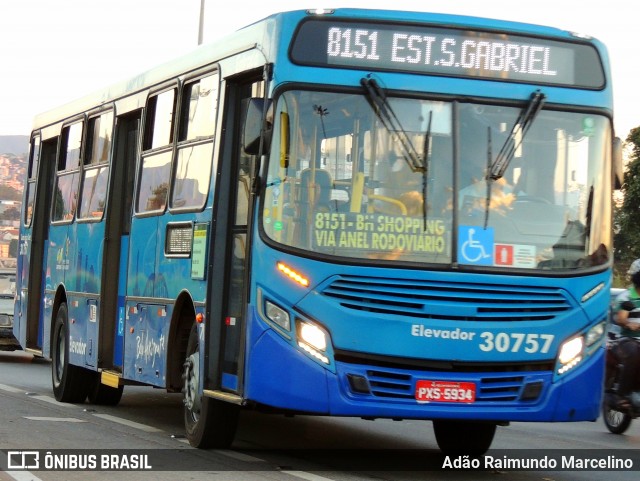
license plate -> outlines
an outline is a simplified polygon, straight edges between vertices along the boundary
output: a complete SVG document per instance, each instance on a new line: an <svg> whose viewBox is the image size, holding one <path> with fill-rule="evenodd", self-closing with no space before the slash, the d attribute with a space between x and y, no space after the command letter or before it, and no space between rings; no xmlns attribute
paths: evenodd
<svg viewBox="0 0 640 481"><path fill-rule="evenodd" d="M476 395L476 388L475 383L471 382L441 381L443 380L418 380L416 384L415 397L418 402L436 402L459 403L474 403Z"/></svg>

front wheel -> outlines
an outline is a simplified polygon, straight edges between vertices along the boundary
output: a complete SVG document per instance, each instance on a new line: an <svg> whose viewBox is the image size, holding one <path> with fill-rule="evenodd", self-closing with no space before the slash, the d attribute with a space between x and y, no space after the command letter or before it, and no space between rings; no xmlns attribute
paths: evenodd
<svg viewBox="0 0 640 481"><path fill-rule="evenodd" d="M62 303L58 309L52 335L52 382L54 395L57 401L71 403L82 403L87 397L90 384L90 371L78 366L73 365L69 363L69 345L68 312L66 303Z"/></svg>
<svg viewBox="0 0 640 481"><path fill-rule="evenodd" d="M494 437L496 429L496 424L471 421L433 420L433 426L434 432L438 446L443 453L448 455L453 454L459 455L482 456L490 447Z"/></svg>
<svg viewBox="0 0 640 481"><path fill-rule="evenodd" d="M606 398L610 396L605 395L605 398L602 404L602 414L605 425L610 432L614 434L622 434L628 429L633 419L630 414L615 409L613 403Z"/></svg>
<svg viewBox="0 0 640 481"><path fill-rule="evenodd" d="M239 406L214 399L202 395L200 387L200 358L197 324L194 324L190 332L183 371L184 419L186 435L189 442L192 446L203 449L214 448L222 449L227 448L232 444L236 431L239 414Z"/></svg>

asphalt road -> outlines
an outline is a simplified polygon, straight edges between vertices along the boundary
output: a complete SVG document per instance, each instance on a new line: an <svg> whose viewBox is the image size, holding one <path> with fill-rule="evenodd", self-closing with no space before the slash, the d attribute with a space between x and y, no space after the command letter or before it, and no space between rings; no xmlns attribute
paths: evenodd
<svg viewBox="0 0 640 481"><path fill-rule="evenodd" d="M419 421L362 420L354 418L290 417L252 412L242 412L238 433L231 449L206 451L191 448L185 440L182 419L181 395L147 387L126 387L119 407L106 407L87 404L63 404L56 402L51 391L50 363L22 352L0 353L0 452L0 468L8 468L8 451L37 451L42 463L47 452L59 463L90 462L100 465L102 455L126 453L144 459L153 467L153 471L45 470L16 470L0 472L0 480L84 480L88 479L131 480L288 480L292 481L413 480L603 480L612 481L637 479L640 468L640 420L635 421L625 435L610 435L601 420L594 423L561 423L555 424L515 423L508 427L499 427L492 448L487 454L493 457L495 465L486 470L442 468L444 462L455 463L455 459L446 459L440 454L429 422ZM634 468L613 471L540 469L529 471L513 470L495 463L519 457L542 464L546 458L561 457L612 459L625 463L628 457L634 462ZM116 458L117 468L124 468L123 463L133 464L134 459Z"/></svg>

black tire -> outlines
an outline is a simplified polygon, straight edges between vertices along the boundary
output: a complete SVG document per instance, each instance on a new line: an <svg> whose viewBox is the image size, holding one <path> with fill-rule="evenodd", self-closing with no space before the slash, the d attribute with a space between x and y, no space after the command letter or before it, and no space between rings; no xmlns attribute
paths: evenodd
<svg viewBox="0 0 640 481"><path fill-rule="evenodd" d="M619 361L615 356L611 346L607 346L607 355L612 357L607 359L604 384L605 392L601 407L604 424L611 433L616 434L623 434L629 427L633 418L630 414L623 411L616 407L620 400L620 396L616 393L615 386L618 380L618 365Z"/></svg>
<svg viewBox="0 0 640 481"><path fill-rule="evenodd" d="M619 411L613 407L610 400L606 393L602 406L602 412L604 424L611 433L616 434L623 434L629 427L633 419L631 415L627 413Z"/></svg>
<svg viewBox="0 0 640 481"><path fill-rule="evenodd" d="M470 421L444 420L433 420L433 428L437 443L443 454L449 455L453 454L458 455L481 456L489 449L493 440L496 429L496 424Z"/></svg>
<svg viewBox="0 0 640 481"><path fill-rule="evenodd" d="M205 449L213 448L218 449L228 448L232 443L236 432L239 414L239 406L203 396L199 392L199 367L200 359L197 324L194 324L190 332L183 371L184 419L186 435L190 444L195 447Z"/></svg>
<svg viewBox="0 0 640 481"><path fill-rule="evenodd" d="M90 371L78 366L69 364L69 345L68 312L66 303L62 303L58 309L51 339L52 367L52 383L54 395L57 401L71 403L83 403L87 397L90 385Z"/></svg>
<svg viewBox="0 0 640 481"><path fill-rule="evenodd" d="M123 392L124 386L119 386L118 388L114 388L101 383L100 380L100 373L96 373L92 376L91 385L88 394L88 400L91 404L109 406L115 406L120 402Z"/></svg>

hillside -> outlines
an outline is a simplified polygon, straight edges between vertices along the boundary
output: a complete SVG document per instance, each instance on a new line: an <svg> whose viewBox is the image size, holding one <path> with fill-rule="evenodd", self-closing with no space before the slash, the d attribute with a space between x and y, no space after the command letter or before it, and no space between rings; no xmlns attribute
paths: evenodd
<svg viewBox="0 0 640 481"><path fill-rule="evenodd" d="M28 149L29 137L22 135L5 135L7 136L0 135L0 154L13 154L19 156L26 156Z"/></svg>
<svg viewBox="0 0 640 481"><path fill-rule="evenodd" d="M28 145L29 137L18 135L0 135L0 200L21 200L26 166L26 160L28 153Z"/></svg>

